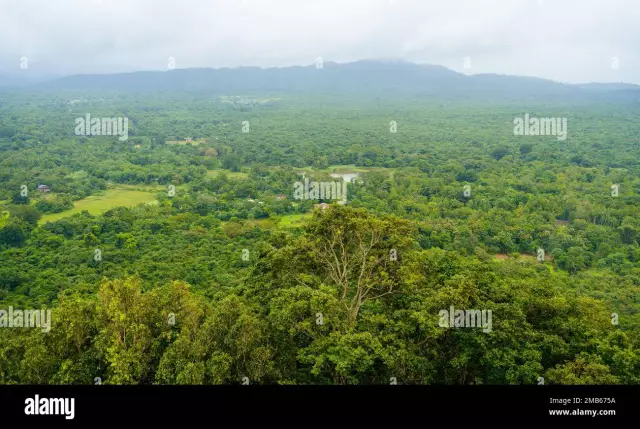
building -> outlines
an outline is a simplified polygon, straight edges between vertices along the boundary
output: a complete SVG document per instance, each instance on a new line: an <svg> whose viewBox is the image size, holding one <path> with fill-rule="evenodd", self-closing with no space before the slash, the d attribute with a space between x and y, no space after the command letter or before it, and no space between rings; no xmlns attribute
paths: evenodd
<svg viewBox="0 0 640 429"><path fill-rule="evenodd" d="M330 207L330 205L325 203L321 203L319 204L314 204L313 207L315 208L319 208L323 210L324 210L329 207Z"/></svg>
<svg viewBox="0 0 640 429"><path fill-rule="evenodd" d="M42 184L38 185L37 189L41 192L45 193L50 192L50 187L47 185Z"/></svg>
<svg viewBox="0 0 640 429"><path fill-rule="evenodd" d="M185 138L185 142L192 142L192 138Z"/></svg>

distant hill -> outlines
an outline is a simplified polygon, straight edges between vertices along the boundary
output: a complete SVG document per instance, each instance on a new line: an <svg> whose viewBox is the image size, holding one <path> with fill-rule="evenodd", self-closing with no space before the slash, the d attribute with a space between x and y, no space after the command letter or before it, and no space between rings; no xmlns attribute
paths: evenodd
<svg viewBox="0 0 640 429"><path fill-rule="evenodd" d="M349 63L324 62L322 69L315 66L297 66L278 68L245 67L212 69L205 68L95 75L77 75L65 77L38 85L40 89L93 91L98 90L120 90L129 92L168 91L227 94L270 91L285 92L343 94L363 94L391 96L406 96L462 98L511 98L515 99L548 97L561 99L579 97L623 97L640 99L640 86L628 84L591 84L571 85L538 78L490 74L465 75L441 66L417 64L404 61L363 60Z"/></svg>
<svg viewBox="0 0 640 429"><path fill-rule="evenodd" d="M599 90L603 90L607 91L612 90L639 90L640 86L632 84L624 83L588 83L586 84L582 84L576 85L582 88L586 89Z"/></svg>
<svg viewBox="0 0 640 429"><path fill-rule="evenodd" d="M30 87L48 81L59 79L59 76L38 74L27 69L19 73L9 73L0 71L0 88L21 88Z"/></svg>

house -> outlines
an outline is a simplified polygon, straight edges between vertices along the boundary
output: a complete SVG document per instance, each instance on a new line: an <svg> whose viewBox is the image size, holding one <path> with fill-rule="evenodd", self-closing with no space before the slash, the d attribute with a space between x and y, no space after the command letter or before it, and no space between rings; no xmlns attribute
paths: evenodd
<svg viewBox="0 0 640 429"><path fill-rule="evenodd" d="M323 210L324 210L329 207L330 207L330 205L325 203L321 203L319 204L314 204L313 207L315 208L319 208Z"/></svg>
<svg viewBox="0 0 640 429"><path fill-rule="evenodd" d="M135 145L135 148L140 148L141 146L142 145L139 144Z"/></svg>
<svg viewBox="0 0 640 429"><path fill-rule="evenodd" d="M276 199L279 200L285 200L286 198L287 197L283 194L278 194L277 196L276 194Z"/></svg>
<svg viewBox="0 0 640 429"><path fill-rule="evenodd" d="M185 142L192 142L192 138L185 138Z"/></svg>
<svg viewBox="0 0 640 429"><path fill-rule="evenodd" d="M50 187L47 185L41 184L36 188L41 192L46 193L46 192L50 192Z"/></svg>

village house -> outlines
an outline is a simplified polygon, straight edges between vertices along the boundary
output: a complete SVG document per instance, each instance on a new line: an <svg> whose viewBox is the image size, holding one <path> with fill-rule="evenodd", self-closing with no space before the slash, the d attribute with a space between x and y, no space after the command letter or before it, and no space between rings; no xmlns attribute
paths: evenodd
<svg viewBox="0 0 640 429"><path fill-rule="evenodd" d="M41 193L45 193L50 192L50 187L48 185L40 184L37 188Z"/></svg>
<svg viewBox="0 0 640 429"><path fill-rule="evenodd" d="M319 204L314 204L313 207L315 208L319 208L323 210L324 210L329 207L330 207L330 205L326 203L321 203Z"/></svg>

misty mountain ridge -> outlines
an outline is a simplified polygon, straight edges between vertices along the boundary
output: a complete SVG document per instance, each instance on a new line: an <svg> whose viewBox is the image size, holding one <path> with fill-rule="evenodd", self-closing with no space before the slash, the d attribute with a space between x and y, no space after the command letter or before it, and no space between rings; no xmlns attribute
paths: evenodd
<svg viewBox="0 0 640 429"><path fill-rule="evenodd" d="M208 92L220 94L232 94L254 92L281 92L372 95L381 96L432 96L462 98L570 98L588 96L640 99L640 86L622 83L602 83L568 84L540 78L487 73L468 75L438 65L418 64L399 59L369 59L346 63L339 63L328 61L306 66L294 66L267 68L244 66L233 68L194 68L163 71L146 71L126 73L72 75L43 82L38 78L20 79L20 74L6 75L0 74L0 87L18 87L48 90L66 90L97 91L102 90L136 92Z"/></svg>

